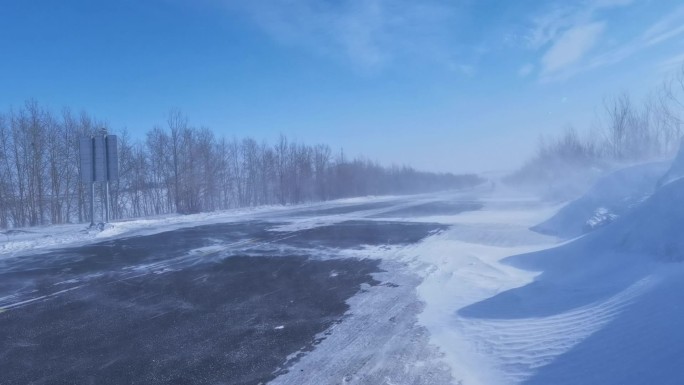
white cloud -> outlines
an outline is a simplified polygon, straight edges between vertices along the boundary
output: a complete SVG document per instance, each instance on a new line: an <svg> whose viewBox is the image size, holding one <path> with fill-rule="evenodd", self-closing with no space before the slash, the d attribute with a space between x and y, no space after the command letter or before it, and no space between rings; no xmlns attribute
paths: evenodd
<svg viewBox="0 0 684 385"><path fill-rule="evenodd" d="M347 60L358 67L375 69L403 55L411 54L415 56L436 55L445 50L446 42L449 36L448 30L451 19L457 13L455 5L448 6L438 0L416 2L411 0L341 0L333 2L325 2L314 0L255 0L257 1L232 2L228 4L235 10L248 13L263 30L282 43L299 46Z"/></svg>
<svg viewBox="0 0 684 385"><path fill-rule="evenodd" d="M585 24L593 22L600 11L627 6L634 2L632 0L586 0L582 1L557 3L543 13L532 18L531 22L532 26L527 35L528 48L539 49L544 47L553 42L569 29Z"/></svg>
<svg viewBox="0 0 684 385"><path fill-rule="evenodd" d="M573 27L565 31L553 44L543 56L541 60L542 70L542 76L547 76L565 69L569 66L577 63L595 46L605 27L604 23L597 22Z"/></svg>
<svg viewBox="0 0 684 385"><path fill-rule="evenodd" d="M332 57L363 70L373 70L390 65L399 65L416 60L437 63L467 76L473 76L480 65L480 57L490 53L478 51L478 47L486 47L487 36L478 42L472 38L481 32L464 37L459 34L462 29L471 28L474 21L469 11L474 1L457 2L452 0L338 0L332 1L310 0L211 0L220 2L250 17L266 33L281 43ZM526 77L534 73L543 81L566 78L580 72L617 62L653 45L684 35L684 6L674 11L652 26L635 40L609 43L603 40L609 35L609 18L611 11L628 6L637 0L559 0L544 7L543 11L532 18L524 34L504 26L499 30L506 35L507 48L524 46L538 54L537 60L519 69L518 76Z"/></svg>
<svg viewBox="0 0 684 385"><path fill-rule="evenodd" d="M533 26L528 34L528 47L536 51L541 51L540 64L540 80L547 81L564 79L581 72L617 63L648 48L684 35L684 6L679 6L650 26L634 39L613 44L601 44L607 25L603 18L607 17L604 11L633 4L633 0L589 0L569 5L565 3L557 5L532 21ZM600 45L601 49L595 49Z"/></svg>
<svg viewBox="0 0 684 385"><path fill-rule="evenodd" d="M647 45L654 45L684 33L684 6L681 6L654 24L647 30L644 33L641 40Z"/></svg>
<svg viewBox="0 0 684 385"><path fill-rule="evenodd" d="M539 49L546 45L555 39L561 31L573 23L568 16L571 12L567 7L560 7L551 10L551 11L543 15L536 17L533 21L534 26L531 30L527 38L529 47L533 49Z"/></svg>
<svg viewBox="0 0 684 385"><path fill-rule="evenodd" d="M652 46L660 44L684 34L684 5L671 12L648 28L639 36L610 50L608 50L596 55L586 62L583 67L577 69L578 72L617 63Z"/></svg>
<svg viewBox="0 0 684 385"><path fill-rule="evenodd" d="M524 65L519 69L518 74L521 77L526 77L530 75L534 70L534 65L528 63Z"/></svg>

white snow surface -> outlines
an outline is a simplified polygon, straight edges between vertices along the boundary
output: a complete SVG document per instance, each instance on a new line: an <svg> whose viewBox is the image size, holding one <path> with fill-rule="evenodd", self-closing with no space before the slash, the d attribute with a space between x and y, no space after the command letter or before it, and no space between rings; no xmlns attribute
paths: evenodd
<svg viewBox="0 0 684 385"><path fill-rule="evenodd" d="M390 264L398 264L421 278L414 289L422 307L417 311L413 337L409 339L393 328L394 338L385 338L387 326L382 317L413 312L407 304L412 301L410 291L383 303L379 293L386 288L372 288L350 300L351 307L348 318L327 336L314 350L292 365L290 372L276 379L275 384L357 383L366 384L603 384L682 384L684 380L684 308L679 302L684 288L684 264L670 262L673 255L682 255L676 225L684 223L684 208L672 209L684 195L684 180L671 183L615 222L583 238L563 243L558 239L528 230L530 226L554 214L559 208L538 201L491 196L481 198L485 209L451 216L410 219L449 223L451 228L416 245L395 248L375 247L352 253L383 259ZM438 348L416 355L413 350L397 352L398 346L417 344L423 327L428 331L429 344ZM439 361L444 361L451 373L451 380L431 374L440 373ZM391 368L390 373L381 372L381 368ZM380 280L393 279L381 274Z"/></svg>
<svg viewBox="0 0 684 385"><path fill-rule="evenodd" d="M529 208L523 213L502 208L472 212L453 218L461 224L412 248L414 258L430 266L418 291L426 306L419 319L430 331L431 341L443 351L456 379L466 384L683 384L684 380L684 307L680 302L684 285L684 239L681 235L684 215L684 179L671 181L610 225L579 239L562 244L551 238L540 238L525 230L532 223L549 215L550 207ZM482 225L479 239L461 229L472 223Z"/></svg>
<svg viewBox="0 0 684 385"><path fill-rule="evenodd" d="M451 215L399 219L449 224L451 228L411 246L381 246L339 251L345 256L380 258L386 271L375 275L384 284L366 288L349 300L350 309L343 320L324 333L313 351L293 353L286 372L275 379L273 384L458 384L463 385L546 384L613 384L684 384L684 305L680 302L684 287L684 241L680 233L684 220L684 179L674 180L606 226L576 240L563 243L559 238L534 232L529 228L558 213L559 207L532 198L476 193L484 209ZM260 218L292 208L263 208L184 217L176 216L117 223L100 234L79 233L76 226L53 227L30 234L8 235L9 240L0 245L1 256L16 255L29 251L114 237L141 234L197 224ZM291 218L281 231L293 231L381 213L380 209L365 213ZM410 198L414 201L474 199L472 194L435 194ZM316 205L322 207L395 198L390 197L349 200ZM630 172L640 174L644 169L632 168Z"/></svg>
<svg viewBox="0 0 684 385"><path fill-rule="evenodd" d="M598 179L594 185L581 197L567 204L555 215L539 224L533 226L533 230L546 234L557 236L568 239L576 237L594 230L611 222L618 217L626 213L649 197L655 191L657 183L670 166L670 162L653 162L621 168Z"/></svg>
<svg viewBox="0 0 684 385"><path fill-rule="evenodd" d="M103 231L88 228L87 224L72 224L25 228L0 232L0 258L17 256L38 251L45 251L59 247L76 246L111 239L131 236L148 235L185 227L190 227L208 224L232 222L263 218L272 219L274 215L284 214L297 210L309 208L322 209L358 203L375 202L397 199L391 196L370 196L365 197L342 199L333 201L286 206L276 205L234 209L221 211L186 215L172 214L138 219L115 221L107 225ZM344 216L333 216L340 221L344 220Z"/></svg>

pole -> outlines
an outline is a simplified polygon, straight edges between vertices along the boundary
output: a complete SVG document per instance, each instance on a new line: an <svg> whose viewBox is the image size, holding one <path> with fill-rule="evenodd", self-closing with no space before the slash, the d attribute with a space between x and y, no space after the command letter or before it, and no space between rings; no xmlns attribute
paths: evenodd
<svg viewBox="0 0 684 385"><path fill-rule="evenodd" d="M103 140L105 144L104 148L105 152L105 173L106 177L104 183L105 204L104 202L105 210L105 223L109 223L109 205L110 201L109 194L109 162L110 162L108 150L108 141L107 132L105 128L102 129Z"/></svg>
<svg viewBox="0 0 684 385"><path fill-rule="evenodd" d="M95 147L95 143L94 138L95 137L91 136L91 154L93 154L91 158L91 170L92 176L90 184L90 209L91 227L95 227L95 220L94 216L95 212L94 208L95 196L95 165L94 161Z"/></svg>
<svg viewBox="0 0 684 385"><path fill-rule="evenodd" d="M105 204L104 202L105 210L105 223L109 223L109 183L106 181L104 182L105 186Z"/></svg>
<svg viewBox="0 0 684 385"><path fill-rule="evenodd" d="M95 227L94 214L94 210L95 190L95 186L94 182L90 182L90 211L91 227Z"/></svg>

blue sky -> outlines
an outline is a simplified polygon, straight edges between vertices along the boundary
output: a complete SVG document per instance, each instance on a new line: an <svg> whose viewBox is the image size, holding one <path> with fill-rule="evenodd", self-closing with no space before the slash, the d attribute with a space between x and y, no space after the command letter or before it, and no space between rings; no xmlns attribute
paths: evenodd
<svg viewBox="0 0 684 385"><path fill-rule="evenodd" d="M281 133L309 143L327 143L352 155L364 155L384 163L408 163L418 168L441 171L480 171L516 167L532 152L539 134L551 134L571 125L582 130L594 123L603 98L625 90L640 98L684 61L684 5L680 0L484 1L410 0L128 0L106 1L80 0L4 0L0 4L0 108L5 110L32 97L57 111L64 106L86 110L107 121L113 129L125 128L140 135L156 124L163 124L170 108L179 107L194 125L212 127L217 133L271 140Z"/></svg>

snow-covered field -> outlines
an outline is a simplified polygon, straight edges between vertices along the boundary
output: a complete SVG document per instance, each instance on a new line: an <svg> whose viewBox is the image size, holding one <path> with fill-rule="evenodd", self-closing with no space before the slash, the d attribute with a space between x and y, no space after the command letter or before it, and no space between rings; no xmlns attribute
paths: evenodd
<svg viewBox="0 0 684 385"><path fill-rule="evenodd" d="M368 287L348 301L351 308L343 321L324 333L313 351L293 354L286 372L272 382L278 384L447 384L684 384L684 305L680 304L684 286L684 244L679 230L684 221L684 180L672 179L657 188L658 173L668 168L658 165L631 168L602 181L585 197L563 208L528 197L486 191L401 197L365 198L299 207L266 208L189 216L176 216L116 223L101 233L78 232L80 226L62 226L7 236L0 249L5 257L41 249L207 223L261 219L283 221L278 230L289 233L354 219L433 222L449 225L448 229L411 246L375 246L340 251L343 256L380 258L385 272L377 273L377 280L393 284ZM578 239L563 239L529 230L555 216L556 231L575 234L579 223L620 194L620 213L603 226ZM483 205L479 210L441 215L390 216L391 211L427 202L471 202ZM327 209L345 205L396 201L391 207L341 214L306 216L296 212L302 209ZM627 180L625 191L619 188Z"/></svg>

